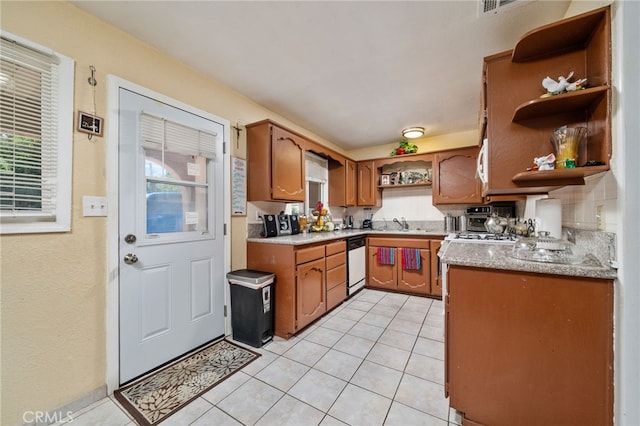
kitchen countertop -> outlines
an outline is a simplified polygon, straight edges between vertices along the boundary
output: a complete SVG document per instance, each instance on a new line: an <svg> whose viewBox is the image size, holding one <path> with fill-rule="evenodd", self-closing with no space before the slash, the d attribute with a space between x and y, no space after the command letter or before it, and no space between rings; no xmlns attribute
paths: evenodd
<svg viewBox="0 0 640 426"><path fill-rule="evenodd" d="M314 232L302 233L295 235L266 238L247 238L247 242L253 242L271 244L294 245L302 245L322 242L361 235L372 236L372 235L379 236L402 237L402 236L411 237L442 238L450 234L441 230L412 230L404 231L365 229L347 229L345 230L326 232Z"/></svg>
<svg viewBox="0 0 640 426"><path fill-rule="evenodd" d="M606 266L593 255L589 255L586 261L580 264L556 264L515 259L510 256L512 245L497 243L468 243L456 241L445 241L439 253L440 258L442 262L451 265L466 266L536 273L575 276L602 279L615 279L617 275L617 270L607 265Z"/></svg>

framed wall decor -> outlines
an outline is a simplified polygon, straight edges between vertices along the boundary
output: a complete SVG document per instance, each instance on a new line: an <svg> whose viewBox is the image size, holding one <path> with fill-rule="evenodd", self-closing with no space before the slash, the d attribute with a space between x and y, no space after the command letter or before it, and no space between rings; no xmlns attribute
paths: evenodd
<svg viewBox="0 0 640 426"><path fill-rule="evenodd" d="M232 168L231 173L232 195L232 210L231 212L232 216L246 216L247 212L246 200L247 196L247 179L246 160L232 156L231 163Z"/></svg>
<svg viewBox="0 0 640 426"><path fill-rule="evenodd" d="M380 184L383 185L388 185L391 183L390 180L390 175L388 174L382 174L381 177Z"/></svg>
<svg viewBox="0 0 640 426"><path fill-rule="evenodd" d="M94 115L80 111L78 111L78 115L77 130L81 132L87 133L91 135L102 136L103 132L103 119Z"/></svg>

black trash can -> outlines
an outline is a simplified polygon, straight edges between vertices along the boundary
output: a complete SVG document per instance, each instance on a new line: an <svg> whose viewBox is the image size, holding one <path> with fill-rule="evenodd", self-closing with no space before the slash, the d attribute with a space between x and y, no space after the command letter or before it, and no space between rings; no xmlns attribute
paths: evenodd
<svg viewBox="0 0 640 426"><path fill-rule="evenodd" d="M233 328L233 340L258 348L262 346L273 339L274 319L274 290L275 274L246 269L226 273L230 284L232 330Z"/></svg>

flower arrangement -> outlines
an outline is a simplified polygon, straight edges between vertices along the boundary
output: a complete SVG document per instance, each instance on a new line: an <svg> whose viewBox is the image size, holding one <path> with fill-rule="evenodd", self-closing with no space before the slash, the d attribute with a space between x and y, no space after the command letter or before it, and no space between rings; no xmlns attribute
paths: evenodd
<svg viewBox="0 0 640 426"><path fill-rule="evenodd" d="M390 154L390 156L409 154L417 153L418 147L414 144L410 142L407 138L402 138L399 143L399 147L393 150Z"/></svg>

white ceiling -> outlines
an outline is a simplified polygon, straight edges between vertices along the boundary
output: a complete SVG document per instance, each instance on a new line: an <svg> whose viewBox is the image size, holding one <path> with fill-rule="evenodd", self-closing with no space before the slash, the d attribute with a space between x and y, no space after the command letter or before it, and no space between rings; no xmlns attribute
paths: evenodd
<svg viewBox="0 0 640 426"><path fill-rule="evenodd" d="M424 126L428 136L475 129L477 125L482 57L512 48L518 38L531 29L563 18L570 1L531 1L494 15L478 17L476 1L461 0L437 1L184 1L71 1L77 6L241 93L254 101L347 150L361 147L395 142L400 139L403 127Z"/></svg>

